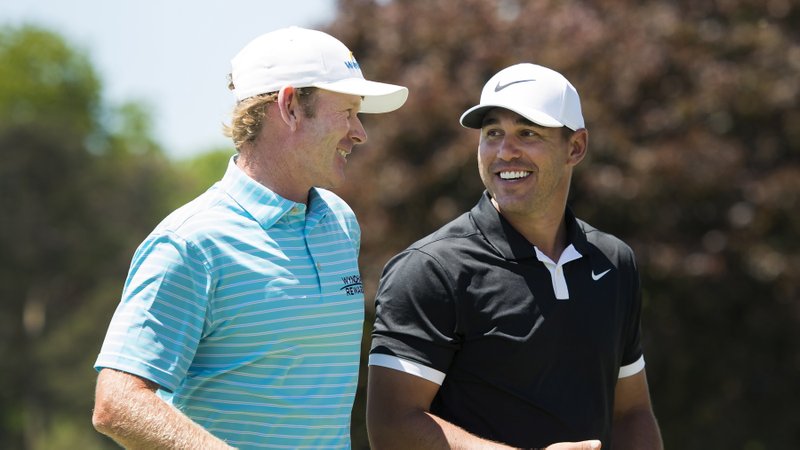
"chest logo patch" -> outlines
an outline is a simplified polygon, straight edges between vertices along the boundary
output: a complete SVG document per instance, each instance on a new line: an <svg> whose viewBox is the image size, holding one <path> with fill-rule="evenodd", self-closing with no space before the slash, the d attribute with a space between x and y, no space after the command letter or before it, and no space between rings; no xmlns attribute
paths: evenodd
<svg viewBox="0 0 800 450"><path fill-rule="evenodd" d="M591 275L593 280L596 281L600 279L610 272L611 269L608 269L598 274L595 274L594 270L592 270Z"/></svg>
<svg viewBox="0 0 800 450"><path fill-rule="evenodd" d="M342 277L343 286L339 289L344 292L349 296L351 296L359 294L363 294L363 287L360 275L354 275Z"/></svg>

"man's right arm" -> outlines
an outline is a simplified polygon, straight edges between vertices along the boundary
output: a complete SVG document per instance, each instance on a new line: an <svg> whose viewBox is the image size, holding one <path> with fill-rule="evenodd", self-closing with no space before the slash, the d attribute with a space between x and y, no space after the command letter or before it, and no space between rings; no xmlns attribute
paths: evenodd
<svg viewBox="0 0 800 450"><path fill-rule="evenodd" d="M501 444L483 439L471 434L459 427L440 418L429 412L430 405L439 388L437 384L420 377L389 368L374 365L369 367L367 401L367 427L371 448L376 450L397 449L488 449L497 450L514 448ZM578 443L561 443L550 446L548 450L595 450L600 448L599 441L585 441Z"/></svg>
<svg viewBox="0 0 800 450"><path fill-rule="evenodd" d="M371 448L377 450L400 449L464 449L468 448L481 449L510 449L506 446L483 440L468 433L464 430L430 413L428 409L439 388L437 384L420 377L389 368L378 366L370 366L368 377L367 410L367 427Z"/></svg>
<svg viewBox="0 0 800 450"><path fill-rule="evenodd" d="M231 449L226 443L214 436L156 395L157 384L134 375L111 369L105 368L100 371L97 381L94 410L92 420L94 426L99 432L109 436L122 446L129 449L146 448L181 449Z"/></svg>

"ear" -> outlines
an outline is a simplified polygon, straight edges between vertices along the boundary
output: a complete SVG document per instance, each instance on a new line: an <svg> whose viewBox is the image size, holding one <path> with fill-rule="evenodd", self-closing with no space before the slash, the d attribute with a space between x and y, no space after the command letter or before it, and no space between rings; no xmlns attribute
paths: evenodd
<svg viewBox="0 0 800 450"><path fill-rule="evenodd" d="M572 166L576 165L582 161L586 155L588 148L588 129L583 128L574 132L570 137L568 144L568 161Z"/></svg>
<svg viewBox="0 0 800 450"><path fill-rule="evenodd" d="M278 97L277 102L282 120L288 125L291 131L295 131L297 127L297 120L298 116L297 111L299 106L297 100L296 90L291 86L285 86L278 91Z"/></svg>

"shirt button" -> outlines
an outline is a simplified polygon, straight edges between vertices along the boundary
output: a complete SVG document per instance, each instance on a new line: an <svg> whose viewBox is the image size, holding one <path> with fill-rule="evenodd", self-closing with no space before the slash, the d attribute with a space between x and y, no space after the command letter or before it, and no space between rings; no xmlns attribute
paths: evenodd
<svg viewBox="0 0 800 450"><path fill-rule="evenodd" d="M321 265L320 263L316 263L316 266L317 270L321 270Z"/></svg>

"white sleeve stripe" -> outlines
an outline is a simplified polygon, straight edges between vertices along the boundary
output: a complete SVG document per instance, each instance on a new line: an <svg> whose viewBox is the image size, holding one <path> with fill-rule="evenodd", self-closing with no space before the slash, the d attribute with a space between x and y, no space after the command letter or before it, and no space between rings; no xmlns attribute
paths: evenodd
<svg viewBox="0 0 800 450"><path fill-rule="evenodd" d="M383 354L370 354L368 364L372 366L379 366L389 368L420 377L437 384L441 385L445 378L446 374L435 369L422 365L418 363L392 356Z"/></svg>
<svg viewBox="0 0 800 450"><path fill-rule="evenodd" d="M620 367L619 372L618 378L623 378L631 376L636 374L645 368L645 362L643 354L637 361L631 364L624 366Z"/></svg>
<svg viewBox="0 0 800 450"><path fill-rule="evenodd" d="M389 368L420 377L440 385L442 384L445 378L446 374L435 369L420 364L415 362L384 354L369 354L368 365L379 366ZM638 360L631 364L620 367L618 378L625 378L636 374L645 368L645 361L642 354Z"/></svg>

